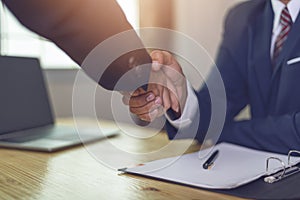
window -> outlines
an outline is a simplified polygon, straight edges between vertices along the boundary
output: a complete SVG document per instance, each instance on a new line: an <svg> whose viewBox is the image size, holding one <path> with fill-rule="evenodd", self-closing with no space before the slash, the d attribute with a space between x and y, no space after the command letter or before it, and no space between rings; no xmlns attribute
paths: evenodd
<svg viewBox="0 0 300 200"><path fill-rule="evenodd" d="M0 19L1 26L0 33L1 39L1 43L0 49L1 55L21 56L30 57L36 57L40 59L41 63L44 68L56 69L60 68L67 69L78 68L77 64L71 60L68 56L53 43L45 39L30 31L19 23L17 19L10 13L10 11L2 6L1 7L0 13L1 21ZM139 23L138 16L138 0L118 0L118 2L124 11L130 23L135 27L137 27Z"/></svg>
<svg viewBox="0 0 300 200"><path fill-rule="evenodd" d="M125 13L128 20L134 28L138 28L139 26L139 0L117 0L117 1Z"/></svg>

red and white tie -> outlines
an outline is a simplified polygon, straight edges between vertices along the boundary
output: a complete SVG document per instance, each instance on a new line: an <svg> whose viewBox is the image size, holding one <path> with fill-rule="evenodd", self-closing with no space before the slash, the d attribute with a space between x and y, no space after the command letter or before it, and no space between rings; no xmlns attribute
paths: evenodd
<svg viewBox="0 0 300 200"><path fill-rule="evenodd" d="M285 7L282 12L281 14L280 23L282 26L281 32L280 33L277 38L275 42L273 58L274 63L275 62L279 55L283 47L283 45L286 40L291 29L292 23L293 25L292 19L287 7Z"/></svg>

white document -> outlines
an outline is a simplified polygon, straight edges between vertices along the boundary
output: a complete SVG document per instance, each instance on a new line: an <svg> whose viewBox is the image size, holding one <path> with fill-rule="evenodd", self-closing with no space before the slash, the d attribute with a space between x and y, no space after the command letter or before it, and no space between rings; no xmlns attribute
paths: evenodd
<svg viewBox="0 0 300 200"><path fill-rule="evenodd" d="M251 149L240 146L227 143L223 143L216 145L213 151L219 150L219 154L212 168L208 170L203 169L203 164L207 159L207 157L200 159L199 153L204 156L207 150L202 150L202 152L198 152L177 157L164 159L146 163L136 167L124 169L124 172L146 176L183 184L199 187L214 189L228 189L235 188L255 180L267 174L266 171L266 160L270 157L276 157L282 160L287 166L287 155L275 154ZM281 167L280 162L273 161L270 164L270 172L280 171ZM296 157L292 157L292 163L295 164L299 163L300 159Z"/></svg>

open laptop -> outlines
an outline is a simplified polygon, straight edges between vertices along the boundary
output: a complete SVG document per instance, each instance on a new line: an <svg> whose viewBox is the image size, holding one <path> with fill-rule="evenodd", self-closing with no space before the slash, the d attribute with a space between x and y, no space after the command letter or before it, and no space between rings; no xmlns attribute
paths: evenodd
<svg viewBox="0 0 300 200"><path fill-rule="evenodd" d="M83 143L90 142L110 136L116 135L119 129L92 129L80 130L80 137L77 132L76 128L72 126L63 126L55 124L42 71L39 61L33 58L28 58L1 56L0 59L0 141L0 147L23 149L50 152L62 149Z"/></svg>

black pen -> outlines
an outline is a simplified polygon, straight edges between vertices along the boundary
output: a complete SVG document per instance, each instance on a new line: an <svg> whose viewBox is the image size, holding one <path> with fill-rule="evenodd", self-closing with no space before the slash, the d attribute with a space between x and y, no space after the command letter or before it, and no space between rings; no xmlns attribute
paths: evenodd
<svg viewBox="0 0 300 200"><path fill-rule="evenodd" d="M219 150L214 151L213 153L206 161L203 165L204 170L205 169L208 169L213 165L215 161L218 156L219 152Z"/></svg>

